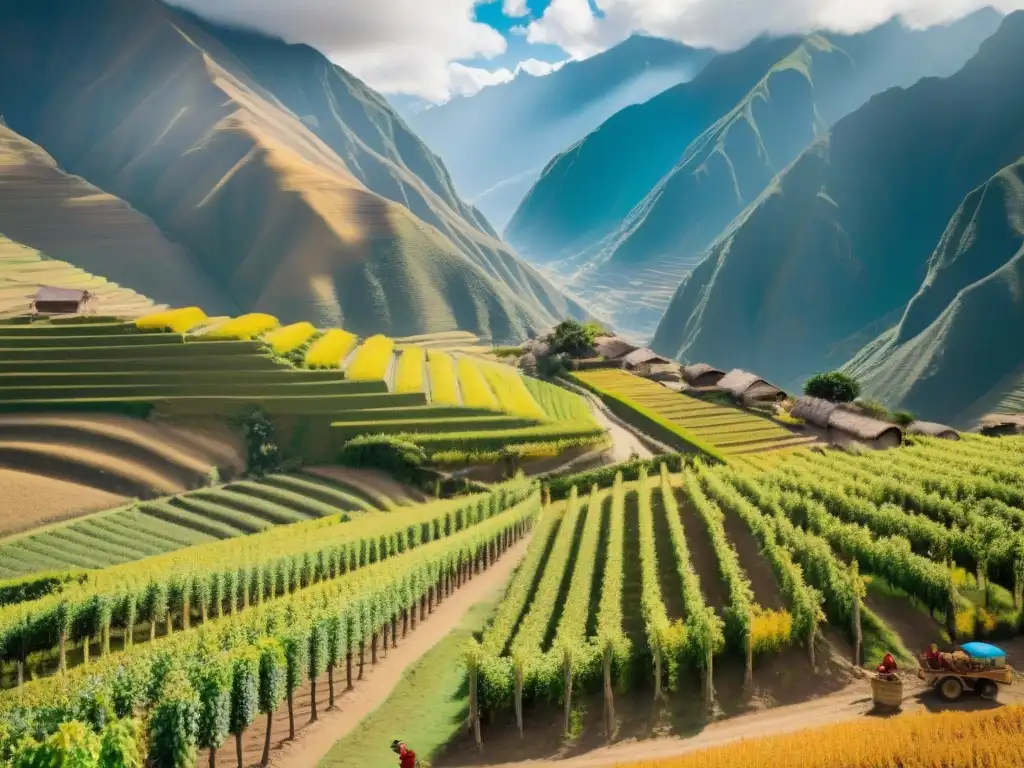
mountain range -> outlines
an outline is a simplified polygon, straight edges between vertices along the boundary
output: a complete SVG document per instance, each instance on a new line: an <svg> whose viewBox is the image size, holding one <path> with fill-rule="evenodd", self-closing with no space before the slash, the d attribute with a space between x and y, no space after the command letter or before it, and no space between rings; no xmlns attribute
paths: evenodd
<svg viewBox="0 0 1024 768"><path fill-rule="evenodd" d="M681 84L646 103L623 111L552 162L517 211L507 232L510 242L535 261L548 264L579 294L605 296L598 306L623 330L641 338L650 337L672 293L663 289L666 279L676 283L704 257L704 251L720 232L807 146L841 118L889 87L912 84L924 76L953 74L999 24L1000 14L988 9L950 25L912 31L896 20L852 36L825 34L757 41L738 52L718 56L689 83Z"/></svg>
<svg viewBox="0 0 1024 768"><path fill-rule="evenodd" d="M200 303L215 310L267 311L286 321L305 319L343 325L358 333L410 334L461 328L501 342L517 339L564 316L586 314L507 246L482 214L458 196L446 168L378 94L310 47L211 24L154 0L42 0L32 3L0 1L0 114L4 119L4 172L0 174L0 195L0 233L168 303Z"/></svg>
<svg viewBox="0 0 1024 768"><path fill-rule="evenodd" d="M868 393L923 414L963 424L1017 396L1024 348L1021 271L1022 213L1021 157L1024 153L1024 104L1016 97L1024 83L1024 13L1012 13L961 69L947 78L925 78L911 87L889 89L846 117L799 155L715 240L700 263L680 285L654 337L652 347L683 359L711 359L719 365L742 365L791 386L812 373L850 359L847 367L863 380Z"/></svg>

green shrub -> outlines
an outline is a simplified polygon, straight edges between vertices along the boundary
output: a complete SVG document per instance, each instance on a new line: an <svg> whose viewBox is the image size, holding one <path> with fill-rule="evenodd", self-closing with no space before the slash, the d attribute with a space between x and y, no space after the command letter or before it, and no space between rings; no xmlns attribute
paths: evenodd
<svg viewBox="0 0 1024 768"><path fill-rule="evenodd" d="M572 319L559 323L547 338L551 351L556 354L565 354L575 357L588 354L593 347L595 340L601 333L601 328L593 323L584 324Z"/></svg>
<svg viewBox="0 0 1024 768"><path fill-rule="evenodd" d="M248 469L250 474L257 476L261 476L277 471L280 467L282 459L281 451L274 439L275 430L273 421L260 409L256 407L243 422L243 427L247 448Z"/></svg>
<svg viewBox="0 0 1024 768"><path fill-rule="evenodd" d="M30 738L23 742L18 749L11 764L13 768L47 768L51 766L63 768L98 768L101 743L100 738L82 723L75 721L61 723L56 731L40 742Z"/></svg>
<svg viewBox="0 0 1024 768"><path fill-rule="evenodd" d="M899 426L906 427L917 420L915 414L905 410L899 410L892 412L890 416L892 421Z"/></svg>
<svg viewBox="0 0 1024 768"><path fill-rule="evenodd" d="M100 768L142 768L143 762L142 757L140 732L138 723L133 720L125 719L115 721L109 724L102 734L99 761Z"/></svg>
<svg viewBox="0 0 1024 768"><path fill-rule="evenodd" d="M342 448L338 461L343 465L360 468L373 468L385 470L398 478L411 478L426 461L426 455L422 447L407 438L382 435L368 435L355 438L346 442Z"/></svg>
<svg viewBox="0 0 1024 768"><path fill-rule="evenodd" d="M891 417L889 410L882 402L876 399L858 399L856 404L864 414L880 420L889 421Z"/></svg>
<svg viewBox="0 0 1024 768"><path fill-rule="evenodd" d="M172 670L165 679L149 724L149 748L150 758L154 765L163 768L193 768L195 762L200 709L199 700L186 675L178 670Z"/></svg>
<svg viewBox="0 0 1024 768"><path fill-rule="evenodd" d="M826 373L817 374L809 378L804 385L804 393L809 396L821 398L832 402L843 403L852 402L860 395L861 387L857 379L839 371L834 371Z"/></svg>

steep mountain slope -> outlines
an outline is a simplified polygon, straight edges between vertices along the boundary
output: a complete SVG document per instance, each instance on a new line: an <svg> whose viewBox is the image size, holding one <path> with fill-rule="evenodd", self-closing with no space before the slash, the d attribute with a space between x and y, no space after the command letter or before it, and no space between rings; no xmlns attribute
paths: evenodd
<svg viewBox="0 0 1024 768"><path fill-rule="evenodd" d="M942 418L966 426L984 414L1014 404L1019 411L1024 386L1024 158L1020 158L970 193L957 209L930 260L924 283L908 304L900 322L855 356L846 369L863 380L866 390L884 400L923 414L940 414Z"/></svg>
<svg viewBox="0 0 1024 768"><path fill-rule="evenodd" d="M678 162L628 215L617 230L567 264L555 265L573 270L573 287L583 294L614 295L614 303L605 301L616 325L649 337L667 303L648 302L634 310L633 293L645 293L649 284L662 285L658 274L637 281L625 293L613 287L626 285L631 273L654 264L678 276L695 265L711 241L799 152L837 120L887 87L914 84L923 75L951 75L976 51L981 41L995 30L1001 17L990 9L950 26L915 32L894 21L858 36L812 35L798 41L764 73L761 79L687 146Z"/></svg>
<svg viewBox="0 0 1024 768"><path fill-rule="evenodd" d="M888 90L836 124L831 134L815 142L748 207L711 246L705 259L680 286L651 344L657 351L688 360L706 359L719 366L742 365L783 383L792 383L820 368L840 363L896 321L923 281L928 261L953 212L970 191L1024 154L1024 103L1014 96L1024 84L1024 13L1013 13L960 71L946 79L925 79L910 88ZM935 274L935 302L924 294L910 315L903 339L922 330L964 279L938 280L941 270ZM1008 259L1006 250L988 255L990 259ZM995 268L990 261L974 275Z"/></svg>
<svg viewBox="0 0 1024 768"><path fill-rule="evenodd" d="M308 319L345 326L360 333L408 334L459 328L497 339L513 339L561 315L580 311L496 238L480 214L459 200L443 167L378 95L307 47L215 27L152 0L102 0L88 4L57 0L27 4L0 2L0 107L10 127L45 148L61 166L124 200L153 219L168 236L186 246L215 285L241 309L267 311L285 320Z"/></svg>
<svg viewBox="0 0 1024 768"><path fill-rule="evenodd" d="M551 159L516 211L505 233L510 243L534 261L550 261L583 249L619 225L627 214L675 164L689 143L755 86L769 68L797 45L794 37L774 40L759 39L739 51L716 56L689 82L676 85L646 102L622 109L581 140Z"/></svg>
<svg viewBox="0 0 1024 768"><path fill-rule="evenodd" d="M0 123L0 234L55 258L71 262L89 272L99 274L162 302L176 305L199 303L213 314L232 313L237 309L196 265L191 254L183 247L168 241L152 221L119 199L59 169L53 159L37 146Z"/></svg>
<svg viewBox="0 0 1024 768"><path fill-rule="evenodd" d="M530 188L549 159L590 132L617 111L630 104L642 102L669 87L692 78L712 57L712 51L696 50L671 41L643 36L634 36L603 53L583 61L569 63L553 73L539 78L522 72L513 81L484 89L470 97L456 98L444 104L411 114L407 119L419 135L443 157L461 193L482 210L499 230L505 226L525 192Z"/></svg>

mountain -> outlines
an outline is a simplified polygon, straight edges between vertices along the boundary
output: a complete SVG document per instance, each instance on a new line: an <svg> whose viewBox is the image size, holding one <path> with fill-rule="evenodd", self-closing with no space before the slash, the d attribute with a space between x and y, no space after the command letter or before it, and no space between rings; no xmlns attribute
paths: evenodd
<svg viewBox="0 0 1024 768"><path fill-rule="evenodd" d="M32 4L0 0L0 111L11 129L46 151L59 166L149 217L169 241L180 245L224 300L243 310L269 311L285 321L304 319L345 326L358 333L410 334L459 328L498 340L514 340L565 315L583 312L504 244L480 213L460 199L443 164L376 93L311 48L212 24L152 0L41 0ZM75 253L49 253L74 263ZM134 288L131 281L113 273L110 277Z"/></svg>
<svg viewBox="0 0 1024 768"><path fill-rule="evenodd" d="M956 360L954 347L966 343L969 307L975 328L987 328L997 339L1013 321L1014 267L1013 235L988 222L983 239L980 219L967 223L964 212L997 181L1000 189L1013 190L1009 170L1024 153L1024 104L1015 96L1024 84L1024 12L1010 15L960 71L945 79L927 78L910 87L887 90L841 121L800 155L712 244L706 257L680 285L651 343L657 351L687 360L706 360L719 366L741 365L784 384L795 384L812 372L840 364L870 342L856 360L899 363L898 349L915 349L920 362L929 343L931 361L912 376L926 382L939 359ZM920 396L925 419L954 418L958 407ZM897 404L915 402L906 383L890 385ZM991 365L988 381L1013 360ZM958 388L965 369L941 386ZM885 392L892 378L881 372L877 387ZM982 295L993 299L989 309L976 303ZM1004 353L1020 360L1019 344Z"/></svg>
<svg viewBox="0 0 1024 768"><path fill-rule="evenodd" d="M978 49L978 45L999 26L1000 14L988 9L952 25L914 32L895 20L862 34L848 36L815 34L788 42L782 56L765 69L757 82L689 142L674 165L627 214L616 229L566 262L555 265L559 272L573 274L574 287L585 296L594 293L607 297L607 307L617 325L649 337L667 302L650 301L636 308L633 295L663 288L666 275L680 278L699 261L707 247L729 222L766 187L773 177L837 120L888 87L915 83L923 75L951 75ZM697 79L712 71L710 65Z"/></svg>
<svg viewBox="0 0 1024 768"><path fill-rule="evenodd" d="M924 283L908 304L898 324L860 351L846 366L873 396L923 414L939 414L952 423L968 426L990 411L1020 411L1024 405L1024 158L1019 158L969 193L953 215L930 260Z"/></svg>
<svg viewBox="0 0 1024 768"><path fill-rule="evenodd" d="M0 123L0 234L9 245L12 240L37 251L64 258L87 272L100 273L113 280L170 305L202 304L213 314L234 313L237 309L198 267L192 254L182 246L168 240L151 220L133 209L123 201L58 168L56 162L41 148Z"/></svg>
<svg viewBox="0 0 1024 768"><path fill-rule="evenodd" d="M404 113L414 130L444 159L460 192L481 209L499 230L505 226L521 199L553 155L583 137L622 107L646 100L678 82L691 79L712 57L712 51L693 49L668 40L636 35L603 53L582 61L569 62L555 72L539 77L521 71L512 81L482 89L470 97L459 97L438 106Z"/></svg>

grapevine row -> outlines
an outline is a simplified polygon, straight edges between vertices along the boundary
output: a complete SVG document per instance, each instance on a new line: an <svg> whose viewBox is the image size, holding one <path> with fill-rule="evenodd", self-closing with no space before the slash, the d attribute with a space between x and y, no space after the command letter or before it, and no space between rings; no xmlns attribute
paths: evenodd
<svg viewBox="0 0 1024 768"><path fill-rule="evenodd" d="M61 669L65 669L66 642L100 637L104 656L109 650L111 631L123 630L130 646L135 626L141 620L149 623L151 641L159 624L165 624L169 634L175 626L187 631L196 615L203 621L276 599L319 582L332 579L476 524L536 492L530 484L517 480L489 494L435 503L383 516L368 516L344 525L335 519L296 524L284 530L195 547L190 556L176 553L98 571L85 584L66 587L62 592L0 609L0 654L6 659L24 660L31 651L50 649L57 640Z"/></svg>
<svg viewBox="0 0 1024 768"><path fill-rule="evenodd" d="M614 479L607 537L605 565L597 621L597 630L599 641L603 648L609 648L620 671L625 669L631 653L631 644L623 629L623 599L625 531L624 526L625 489L622 476L620 472Z"/></svg>

